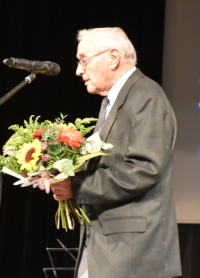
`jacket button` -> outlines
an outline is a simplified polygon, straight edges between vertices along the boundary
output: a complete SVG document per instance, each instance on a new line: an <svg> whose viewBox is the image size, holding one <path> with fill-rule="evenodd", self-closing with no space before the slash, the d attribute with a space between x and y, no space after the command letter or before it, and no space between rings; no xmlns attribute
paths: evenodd
<svg viewBox="0 0 200 278"><path fill-rule="evenodd" d="M83 205L85 203L84 199L82 199L81 202Z"/></svg>

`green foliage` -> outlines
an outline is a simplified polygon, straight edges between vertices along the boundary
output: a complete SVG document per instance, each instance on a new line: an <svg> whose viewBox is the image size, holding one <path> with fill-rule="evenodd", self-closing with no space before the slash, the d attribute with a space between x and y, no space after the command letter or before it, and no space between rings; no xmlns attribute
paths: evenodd
<svg viewBox="0 0 200 278"><path fill-rule="evenodd" d="M65 120L64 119L68 116L66 115L64 116L61 112L60 114L60 118L58 117L56 118L55 123L55 124L60 125L65 123Z"/></svg>
<svg viewBox="0 0 200 278"><path fill-rule="evenodd" d="M10 137L10 138L3 147L3 151L4 150L7 148L8 148L13 151L13 150L16 151L20 149L20 148L24 143L23 137L21 136L22 134L22 130L20 129L21 132L20 132L20 136L18 132L17 132Z"/></svg>
<svg viewBox="0 0 200 278"><path fill-rule="evenodd" d="M64 119L67 117L60 113L60 117L57 117L54 123L51 123L53 122L47 120L40 124L38 122L37 127L37 128L41 130L39 131L42 135L43 140L46 141L53 140L57 140L61 131L59 127L57 126L64 124Z"/></svg>
<svg viewBox="0 0 200 278"><path fill-rule="evenodd" d="M63 158L63 155L65 158L65 153L66 155L68 148L62 143L58 143L60 144L52 145L48 145L47 149L47 153L53 158L56 160L59 160Z"/></svg>
<svg viewBox="0 0 200 278"><path fill-rule="evenodd" d="M95 126L85 127L86 124L90 124L90 123L98 120L99 119L91 118L86 118L82 120L79 118L77 118L75 122L75 126L77 130L78 129L81 133L83 137L92 130L93 130Z"/></svg>
<svg viewBox="0 0 200 278"><path fill-rule="evenodd" d="M72 150L71 147L68 147L62 143L58 143L60 144L52 145L48 145L47 149L47 153L51 156L51 159L48 163L48 167L47 168L48 170L53 168L54 163L59 160L66 158L71 160L75 163L76 161L79 157L81 155L79 149L75 150L77 149Z"/></svg>
<svg viewBox="0 0 200 278"><path fill-rule="evenodd" d="M60 130L57 126L53 125L55 124L50 125L46 123L42 123L39 128L44 130L40 130L41 135L42 133L42 138L44 141L53 140L57 140L61 131Z"/></svg>
<svg viewBox="0 0 200 278"><path fill-rule="evenodd" d="M52 158L48 163L48 165L46 169L46 170L50 170L53 169L54 163L56 162L55 158Z"/></svg>
<svg viewBox="0 0 200 278"><path fill-rule="evenodd" d="M35 120L33 120L33 117L35 117L33 114L29 119L29 123L25 120L24 119L24 124L27 130L31 130L32 132L36 129L38 124L38 119L42 116L37 116Z"/></svg>
<svg viewBox="0 0 200 278"><path fill-rule="evenodd" d="M24 121L25 129L23 126L15 125L10 126L9 129L10 129L16 132L15 133L6 143L3 148L4 150L7 146L8 147L12 146L12 150L19 150L19 149L24 143L28 143L33 141L33 137L32 135L36 128L37 128L38 120L40 117L39 115L34 121L33 119L34 115L32 115L29 119L29 124L26 120Z"/></svg>
<svg viewBox="0 0 200 278"><path fill-rule="evenodd" d="M24 171L20 170L20 166L22 166L18 163L16 158L12 156L4 157L5 156L0 156L0 169L1 171L3 167L6 166L15 172L18 173L18 174L23 172Z"/></svg>
<svg viewBox="0 0 200 278"><path fill-rule="evenodd" d="M6 164L6 158L4 156L0 155L0 172L1 170Z"/></svg>
<svg viewBox="0 0 200 278"><path fill-rule="evenodd" d="M32 133L37 127L38 120L41 116L36 117L35 121L34 119L33 121L33 117L35 117L33 114L29 119L29 123L25 120L24 120L25 129L26 131L30 131L31 129ZM21 126L21 127L18 125L13 125L8 128L11 129L15 131L16 132L17 132L21 129L25 130L24 129L24 127Z"/></svg>

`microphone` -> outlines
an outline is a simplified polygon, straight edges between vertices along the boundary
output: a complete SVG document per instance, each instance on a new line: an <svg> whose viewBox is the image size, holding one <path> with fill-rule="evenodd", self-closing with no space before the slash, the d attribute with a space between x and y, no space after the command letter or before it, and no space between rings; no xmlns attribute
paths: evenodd
<svg viewBox="0 0 200 278"><path fill-rule="evenodd" d="M14 68L22 69L33 72L34 73L41 73L45 75L52 76L58 75L60 71L60 66L57 64L53 62L47 61L34 61L22 59L15 58L11 58L9 59L5 59L3 62L4 64Z"/></svg>

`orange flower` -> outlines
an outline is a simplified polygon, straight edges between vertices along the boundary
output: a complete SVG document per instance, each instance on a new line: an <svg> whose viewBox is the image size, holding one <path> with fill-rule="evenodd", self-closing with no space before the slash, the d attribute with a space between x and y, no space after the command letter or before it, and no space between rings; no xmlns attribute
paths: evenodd
<svg viewBox="0 0 200 278"><path fill-rule="evenodd" d="M72 149L79 147L83 140L81 133L77 130L72 128L67 128L69 129L62 129L60 134L58 140L62 142L67 146L69 145Z"/></svg>

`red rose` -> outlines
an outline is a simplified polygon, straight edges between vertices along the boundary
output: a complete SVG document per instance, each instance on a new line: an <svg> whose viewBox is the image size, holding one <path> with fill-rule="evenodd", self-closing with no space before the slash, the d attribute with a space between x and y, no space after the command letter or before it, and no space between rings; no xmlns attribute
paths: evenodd
<svg viewBox="0 0 200 278"><path fill-rule="evenodd" d="M41 134L41 131L46 131L46 129L41 129L37 128L33 133L33 139L37 139L41 141L42 140L42 136L43 132Z"/></svg>

